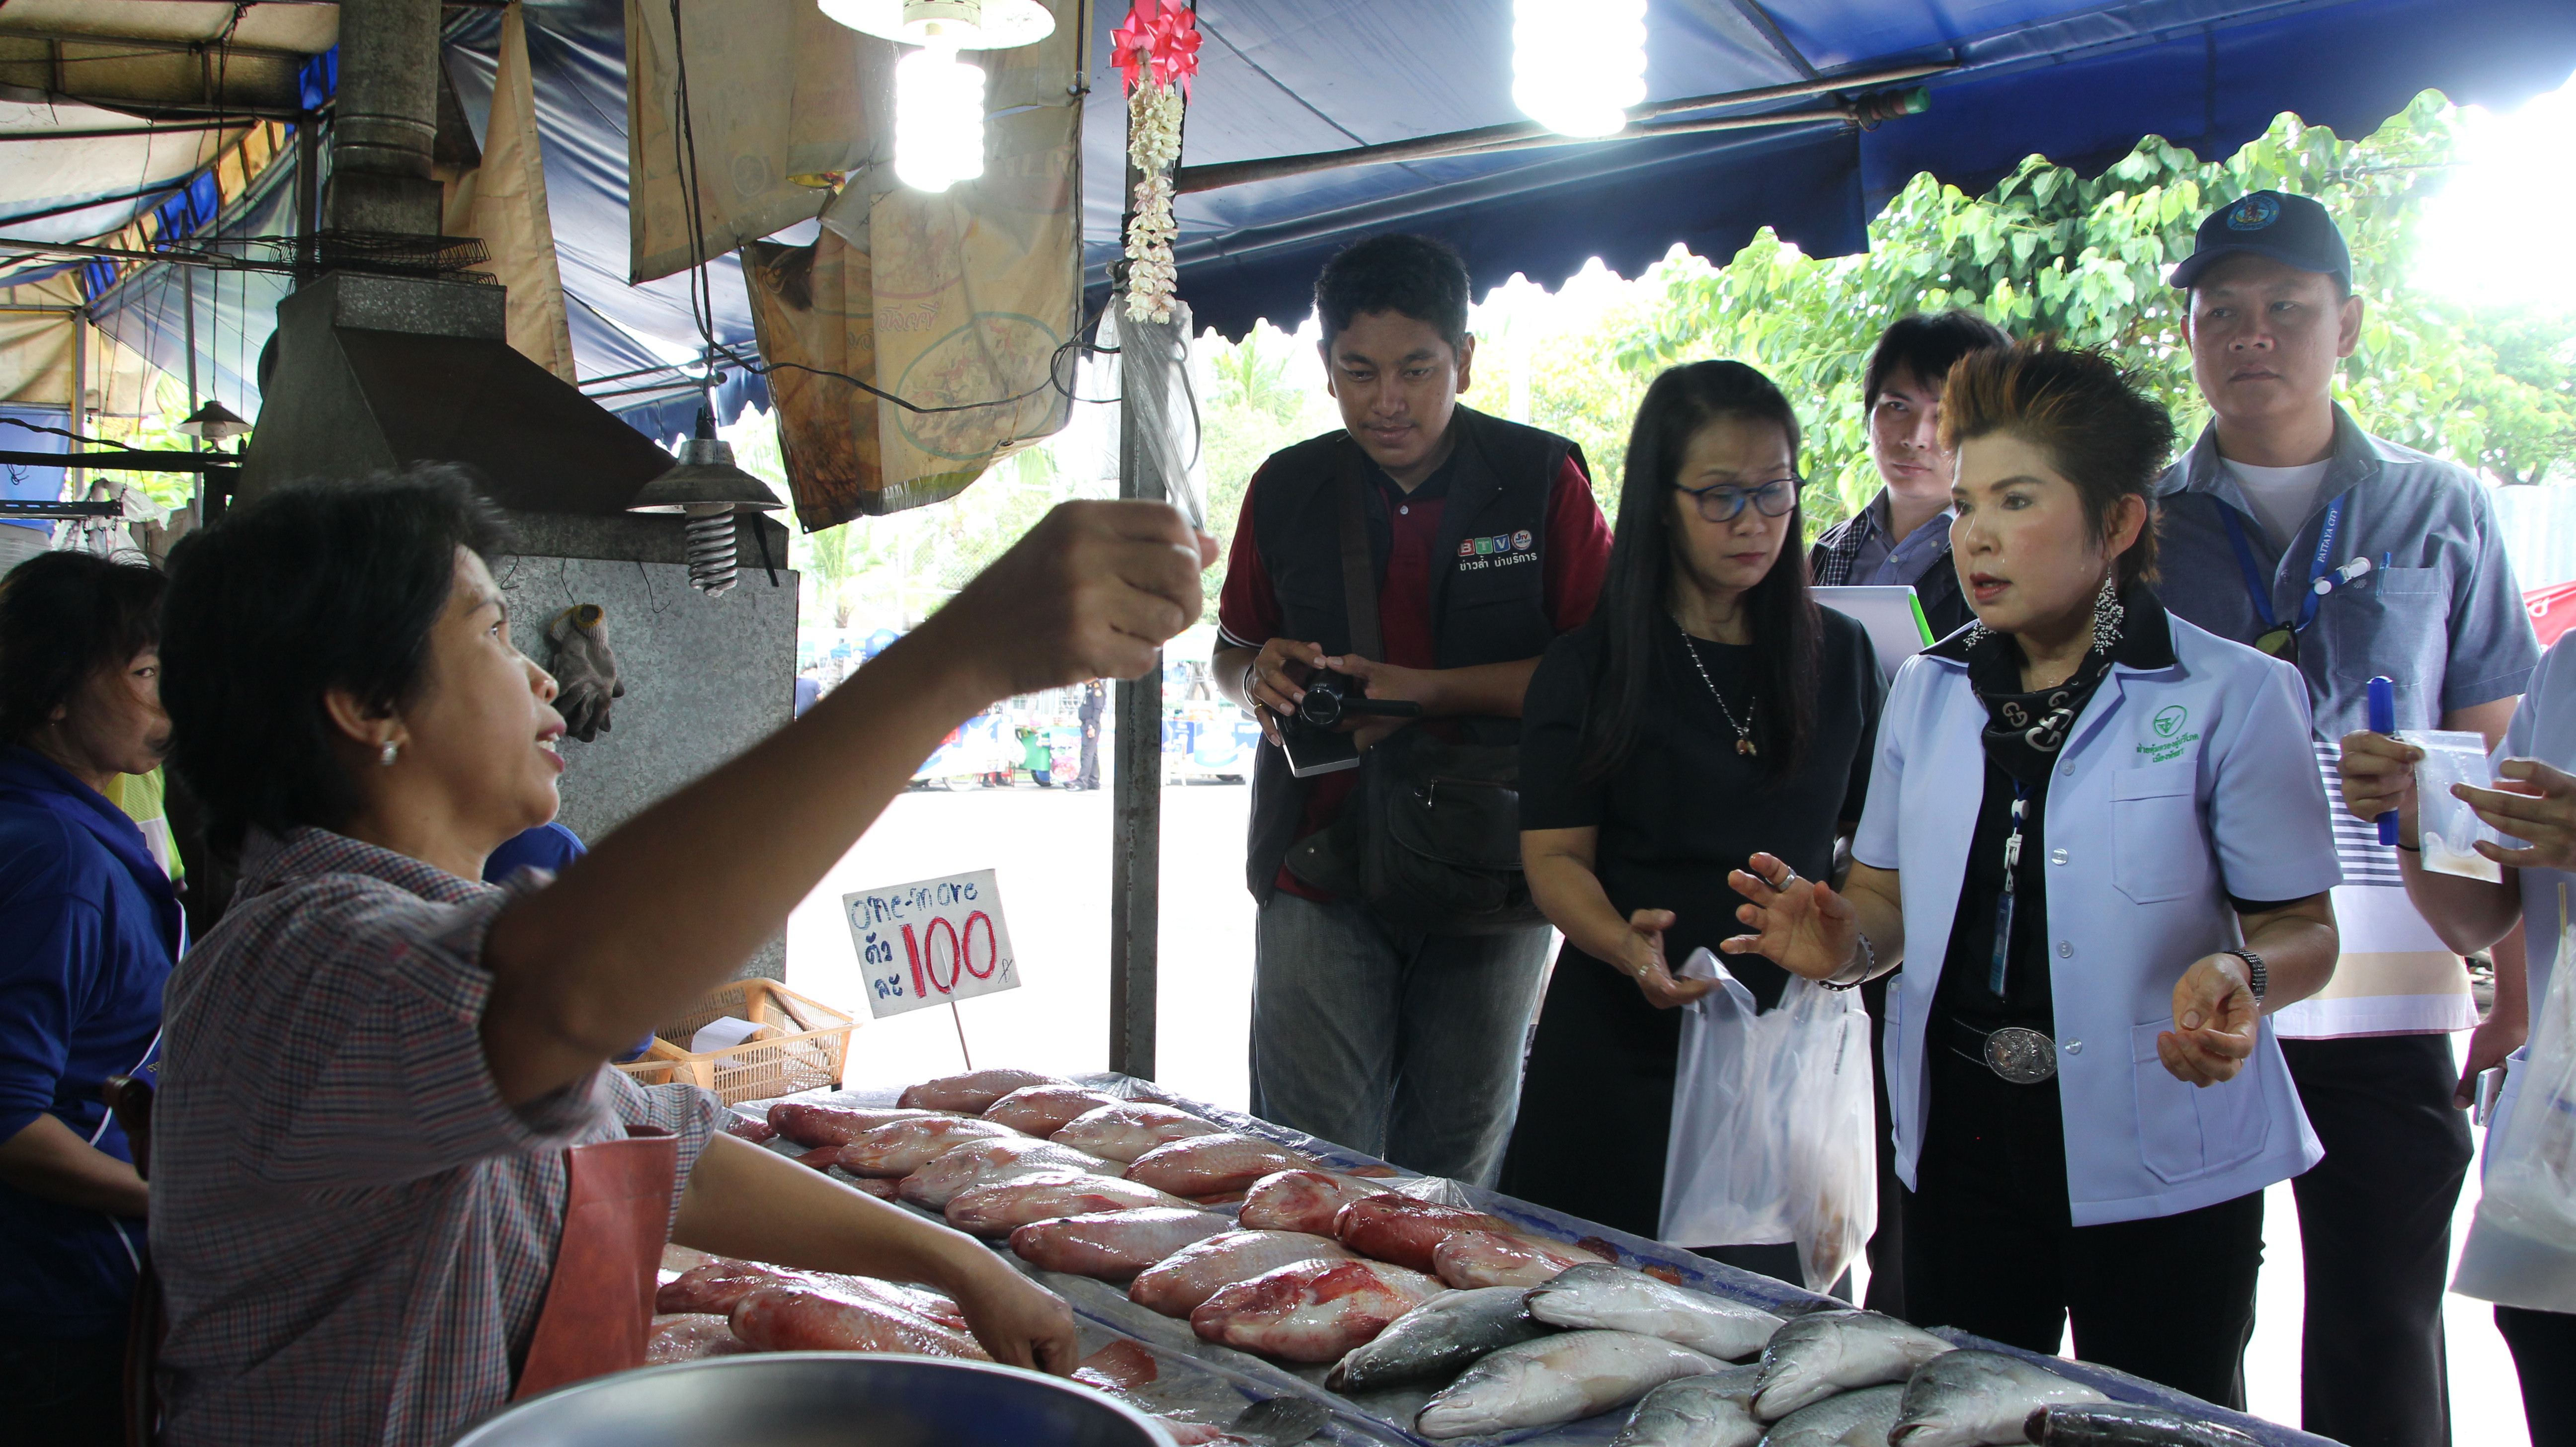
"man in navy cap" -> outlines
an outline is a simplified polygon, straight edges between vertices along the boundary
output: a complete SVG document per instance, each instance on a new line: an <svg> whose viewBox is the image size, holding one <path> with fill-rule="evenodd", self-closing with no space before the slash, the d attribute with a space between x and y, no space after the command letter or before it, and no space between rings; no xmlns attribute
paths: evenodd
<svg viewBox="0 0 2576 1447"><path fill-rule="evenodd" d="M2366 434L2332 398L2337 365L2355 351L2363 318L2346 243L2326 209L2307 197L2258 190L2210 214L2171 283L2190 292L2188 330L2197 384L2215 416L2197 444L2160 484L2162 596L2175 614L2296 664L2308 685L2317 753L2332 803L2344 884L2333 892L2343 951L2329 989L2272 1017L2325 1160L2295 1182L2307 1276L2302 1372L2303 1428L2357 1447L2426 1447L2450 1442L2441 1305L2449 1257L2449 1224L2472 1152L2448 1035L2475 1027L2468 1070L2490 1065L2520 1043L2525 1023L2503 1008L2480 1027L2465 970L2406 901L2394 853L2342 807L2335 740L2367 726L2367 681L2376 674L2394 679L2399 730L2457 729L2500 739L2539 653L2486 495L2468 470Z"/></svg>

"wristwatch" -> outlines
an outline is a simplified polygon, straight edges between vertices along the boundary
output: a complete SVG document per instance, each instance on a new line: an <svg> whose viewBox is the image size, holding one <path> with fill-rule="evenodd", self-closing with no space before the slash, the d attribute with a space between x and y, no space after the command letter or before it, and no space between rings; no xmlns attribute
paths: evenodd
<svg viewBox="0 0 2576 1447"><path fill-rule="evenodd" d="M2236 956L2246 964L2250 991L2258 1007L2264 1002L2268 986L2268 972L2262 957L2252 950L2243 948L2231 948L2219 952Z"/></svg>

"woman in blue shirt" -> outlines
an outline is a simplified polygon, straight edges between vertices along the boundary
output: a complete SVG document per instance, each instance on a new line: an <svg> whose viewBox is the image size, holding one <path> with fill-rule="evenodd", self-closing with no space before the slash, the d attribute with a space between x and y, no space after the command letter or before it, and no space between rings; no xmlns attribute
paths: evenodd
<svg viewBox="0 0 2576 1447"><path fill-rule="evenodd" d="M106 1076L138 1072L156 1050L164 983L182 944L178 905L138 826L103 795L119 775L149 773L167 750L170 728L158 700L157 634L162 578L153 569L60 551L25 562L0 582L0 1400L29 1442L121 1443L118 1391L130 1294L143 1240L146 1188L100 1098Z"/></svg>
<svg viewBox="0 0 2576 1447"><path fill-rule="evenodd" d="M1847 889L1810 883L1767 854L1733 875L1754 930L1724 946L1842 986L1906 965L1890 992L1885 1061L1905 1203L1905 1291L1909 1315L2052 1354L2070 1320L2079 1356L2237 1407L2261 1250L2261 1190L2320 1159L2264 1014L2317 991L2331 976L2337 940L2326 892L2339 880L2325 800L2311 757L2305 694L2289 667L2167 615L2150 589L2155 550L2148 495L2173 441L2169 418L2099 356L2038 343L1971 355L1950 371L1942 402L1944 442L1956 449L1954 562L1979 623L1908 662L1892 685Z"/></svg>

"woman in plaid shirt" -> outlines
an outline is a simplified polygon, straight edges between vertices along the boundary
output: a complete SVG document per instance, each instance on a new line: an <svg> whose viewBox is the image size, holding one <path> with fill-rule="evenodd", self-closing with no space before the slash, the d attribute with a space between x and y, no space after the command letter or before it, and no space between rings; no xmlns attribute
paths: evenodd
<svg viewBox="0 0 2576 1447"><path fill-rule="evenodd" d="M1076 1355L1069 1309L980 1245L716 1130L713 1100L687 1087L637 1088L604 1062L736 970L858 836L948 730L1001 698L1102 675L1136 676L1201 608L1197 574L1214 553L1168 506L1131 502L1067 503L939 613L789 727L628 823L555 881L531 872L498 889L478 880L488 851L555 813L560 734L553 679L515 651L489 563L503 545L497 515L454 470L422 467L400 477L284 488L184 542L174 561L163 654L177 770L205 802L217 846L239 848L242 880L229 912L171 981L150 1227L170 1325L160 1362L165 1444L443 1443L508 1400L525 1361L565 1230L566 1148L655 1125L680 1137L670 1239L717 1253L930 1283L954 1294L996 1360L1067 1373Z"/></svg>

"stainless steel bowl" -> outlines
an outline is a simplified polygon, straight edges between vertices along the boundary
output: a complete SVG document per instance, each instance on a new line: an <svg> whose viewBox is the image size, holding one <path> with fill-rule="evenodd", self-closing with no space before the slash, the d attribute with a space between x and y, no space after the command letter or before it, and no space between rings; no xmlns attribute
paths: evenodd
<svg viewBox="0 0 2576 1447"><path fill-rule="evenodd" d="M915 1357L812 1352L736 1355L635 1370L579 1383L507 1409L458 1440L454 1447L1173 1447L1173 1439L1149 1417L1100 1393L1031 1371L982 1363Z"/></svg>

